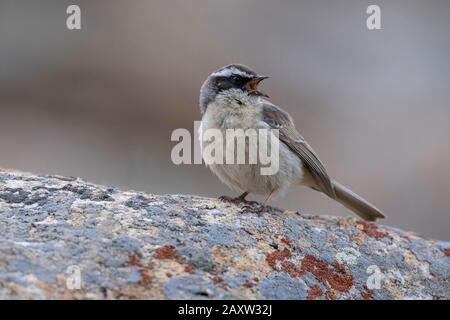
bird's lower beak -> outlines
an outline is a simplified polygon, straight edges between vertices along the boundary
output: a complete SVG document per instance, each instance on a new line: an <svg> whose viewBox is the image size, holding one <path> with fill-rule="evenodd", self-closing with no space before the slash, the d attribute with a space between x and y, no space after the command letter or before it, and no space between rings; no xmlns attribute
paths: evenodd
<svg viewBox="0 0 450 320"><path fill-rule="evenodd" d="M258 88L257 88L260 82L264 80L269 78L269 76L256 76L246 84L246 88L251 95L253 95L265 97L269 98L270 97L266 94L258 90Z"/></svg>

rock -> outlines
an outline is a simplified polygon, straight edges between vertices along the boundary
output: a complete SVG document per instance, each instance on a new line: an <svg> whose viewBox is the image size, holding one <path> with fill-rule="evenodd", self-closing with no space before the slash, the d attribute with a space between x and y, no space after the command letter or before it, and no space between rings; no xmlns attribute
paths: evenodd
<svg viewBox="0 0 450 320"><path fill-rule="evenodd" d="M80 179L55 176L39 176L0 169L0 299L7 299L104 299L108 298L157 299L450 299L450 244L421 238L413 233L349 218L308 215L274 209L262 213L214 199L183 195L155 195L131 191L121 191L89 183Z"/></svg>

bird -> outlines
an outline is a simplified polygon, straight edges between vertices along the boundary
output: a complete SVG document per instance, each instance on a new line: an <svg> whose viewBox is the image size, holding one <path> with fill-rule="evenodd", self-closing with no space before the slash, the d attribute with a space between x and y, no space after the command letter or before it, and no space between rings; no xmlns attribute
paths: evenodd
<svg viewBox="0 0 450 320"><path fill-rule="evenodd" d="M232 189L241 192L240 196L234 198L223 196L222 200L237 202L247 202L246 197L250 194L265 195L264 206L275 196L283 196L293 186L304 186L322 193L341 204L366 221L373 221L386 217L380 210L363 198L345 186L330 177L324 165L310 145L297 130L290 114L268 100L269 96L258 89L258 85L269 77L265 75L260 75L244 64L229 64L211 73L206 79L200 89L199 105L202 118L199 128L199 135L201 150L205 149L211 141L203 138L203 134L210 129L214 129L224 133L230 129L278 129L279 155L279 169L274 175L262 175L260 171L261 163L211 163L206 166L225 184Z"/></svg>

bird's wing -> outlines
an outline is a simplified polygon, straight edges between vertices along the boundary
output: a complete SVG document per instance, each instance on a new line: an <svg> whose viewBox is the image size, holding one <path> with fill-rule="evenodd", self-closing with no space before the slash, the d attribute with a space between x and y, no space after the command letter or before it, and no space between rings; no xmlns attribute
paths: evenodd
<svg viewBox="0 0 450 320"><path fill-rule="evenodd" d="M295 153L309 170L313 178L317 184L318 189L334 199L336 196L331 180L324 166L314 151L296 129L291 117L289 114L278 107L266 101L263 105L262 111L263 121L268 124L271 128L279 130L279 139Z"/></svg>

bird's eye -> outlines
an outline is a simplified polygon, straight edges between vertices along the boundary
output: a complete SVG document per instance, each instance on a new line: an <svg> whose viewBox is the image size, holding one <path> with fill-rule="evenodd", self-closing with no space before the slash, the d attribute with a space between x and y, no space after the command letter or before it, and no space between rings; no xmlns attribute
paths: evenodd
<svg viewBox="0 0 450 320"><path fill-rule="evenodd" d="M242 79L241 77L237 75L233 75L232 77L231 75L231 80L235 83L239 83L243 80Z"/></svg>

